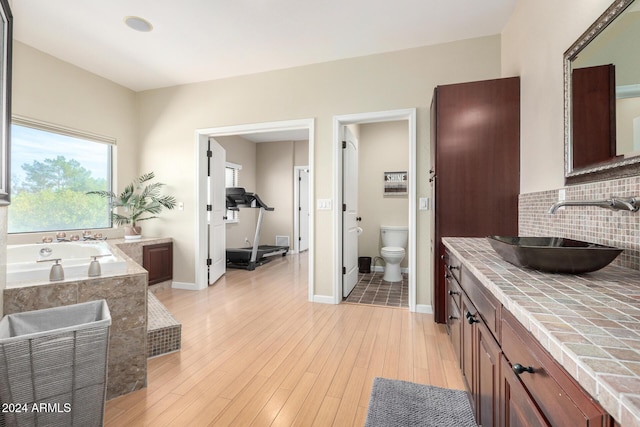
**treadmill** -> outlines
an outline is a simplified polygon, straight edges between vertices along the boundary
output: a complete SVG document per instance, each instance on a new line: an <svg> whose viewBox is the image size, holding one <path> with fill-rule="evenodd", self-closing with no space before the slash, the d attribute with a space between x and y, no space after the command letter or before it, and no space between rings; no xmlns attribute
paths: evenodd
<svg viewBox="0 0 640 427"><path fill-rule="evenodd" d="M245 269L251 271L257 267L270 261L273 256L280 255L285 256L289 250L289 246L259 245L260 235L264 211L274 211L274 207L269 207L261 200L257 194L246 192L244 188L238 187L228 187L226 190L226 209L236 211L242 208L259 208L259 214L252 247L238 248L226 248L227 267Z"/></svg>

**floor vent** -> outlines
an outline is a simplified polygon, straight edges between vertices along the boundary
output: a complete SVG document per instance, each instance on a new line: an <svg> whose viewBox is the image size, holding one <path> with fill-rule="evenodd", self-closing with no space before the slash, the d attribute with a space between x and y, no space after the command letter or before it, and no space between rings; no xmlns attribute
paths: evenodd
<svg viewBox="0 0 640 427"><path fill-rule="evenodd" d="M290 240L288 235L286 236L280 236L276 235L276 246L290 246Z"/></svg>

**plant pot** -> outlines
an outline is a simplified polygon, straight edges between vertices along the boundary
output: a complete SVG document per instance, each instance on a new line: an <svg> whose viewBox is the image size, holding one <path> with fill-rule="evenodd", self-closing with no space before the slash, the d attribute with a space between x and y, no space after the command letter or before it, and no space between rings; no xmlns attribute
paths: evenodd
<svg viewBox="0 0 640 427"><path fill-rule="evenodd" d="M133 226L127 225L125 226L124 227L124 238L127 240L132 240L139 239L142 237L141 232L141 227L139 226Z"/></svg>

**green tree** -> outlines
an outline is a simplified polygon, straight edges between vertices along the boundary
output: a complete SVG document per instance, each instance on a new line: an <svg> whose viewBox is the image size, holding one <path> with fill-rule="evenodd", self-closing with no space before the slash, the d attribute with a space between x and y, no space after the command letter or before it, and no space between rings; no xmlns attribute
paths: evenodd
<svg viewBox="0 0 640 427"><path fill-rule="evenodd" d="M42 162L34 160L31 164L24 164L20 167L24 170L26 176L21 186L21 190L32 192L38 191L42 189L50 189L54 191L69 190L83 192L94 190L106 184L105 180L101 180L93 178L90 171L83 167L77 160L73 159L68 160L63 156L58 156L54 159L46 159Z"/></svg>
<svg viewBox="0 0 640 427"><path fill-rule="evenodd" d="M108 189L106 180L92 177L90 171L83 167L74 159L66 160L64 156L58 156L54 159L46 159L42 162L36 161L21 166L26 175L15 192L8 212L8 231L12 233L22 232L45 231L110 227L109 217L110 213L108 204L105 200L86 196L86 191L103 191Z"/></svg>

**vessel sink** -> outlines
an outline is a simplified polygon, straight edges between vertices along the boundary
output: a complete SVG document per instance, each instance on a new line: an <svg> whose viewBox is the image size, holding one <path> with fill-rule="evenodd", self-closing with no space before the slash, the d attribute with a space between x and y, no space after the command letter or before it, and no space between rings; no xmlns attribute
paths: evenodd
<svg viewBox="0 0 640 427"><path fill-rule="evenodd" d="M514 265L551 273L563 273L576 274L596 271L611 263L623 250L618 248L558 237L521 237L489 236L487 239L495 251L505 260Z"/></svg>

